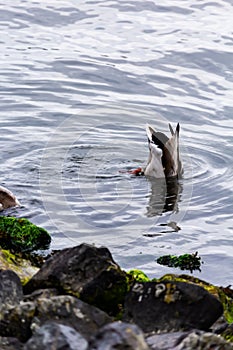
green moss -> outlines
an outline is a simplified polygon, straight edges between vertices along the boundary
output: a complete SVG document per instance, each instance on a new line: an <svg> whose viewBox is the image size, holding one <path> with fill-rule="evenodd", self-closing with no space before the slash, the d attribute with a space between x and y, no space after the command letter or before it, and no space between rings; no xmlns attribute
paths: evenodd
<svg viewBox="0 0 233 350"><path fill-rule="evenodd" d="M233 343L233 332L228 330L227 330L220 335L226 340Z"/></svg>
<svg viewBox="0 0 233 350"><path fill-rule="evenodd" d="M146 274L142 271L137 269L131 269L131 270L127 272L128 278L129 278L129 282L133 281L142 282L149 282L150 280Z"/></svg>
<svg viewBox="0 0 233 350"><path fill-rule="evenodd" d="M162 256L157 259L157 263L168 266L169 267L178 267L182 270L188 270L192 273L195 269L201 271L200 267L201 265L201 258L199 257L197 252L193 254L185 254L178 256L172 255L168 255Z"/></svg>
<svg viewBox="0 0 233 350"><path fill-rule="evenodd" d="M219 287L218 290L218 292L219 298L222 303L224 310L224 316L226 320L229 324L233 323L233 290L228 287L226 288ZM233 338L233 334L231 334L232 339Z"/></svg>
<svg viewBox="0 0 233 350"><path fill-rule="evenodd" d="M28 220L24 218L20 218L8 217L0 216L0 246L4 249L13 249L16 251L30 251L40 249L47 249L51 241L51 237L46 230L33 224Z"/></svg>

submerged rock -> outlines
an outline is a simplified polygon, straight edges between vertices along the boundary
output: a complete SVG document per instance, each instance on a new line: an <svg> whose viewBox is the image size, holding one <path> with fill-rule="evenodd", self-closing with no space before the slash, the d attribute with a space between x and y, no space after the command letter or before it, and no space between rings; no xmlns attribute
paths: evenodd
<svg viewBox="0 0 233 350"><path fill-rule="evenodd" d="M114 261L108 249L103 247L101 248L85 244L80 245L72 248L63 249L47 260L41 268L24 287L25 293L30 293L36 289L56 287L62 294L68 294L76 296L84 301L96 306L113 315L118 313L124 300L125 295L127 291L128 285L127 275Z"/></svg>
<svg viewBox="0 0 233 350"><path fill-rule="evenodd" d="M206 330L222 315L223 311L222 304L213 296L201 287L182 282L176 282L164 281L163 283L151 282L147 282L135 283L132 287L126 298L123 320L127 321L134 322L146 332L150 332L159 330L168 331L196 328Z"/></svg>
<svg viewBox="0 0 233 350"><path fill-rule="evenodd" d="M150 350L145 340L143 332L136 326L128 323L118 322L114 322L103 327L99 330L95 336L91 341L88 350L112 350L116 349L121 350Z"/></svg>
<svg viewBox="0 0 233 350"><path fill-rule="evenodd" d="M23 350L47 350L51 349L58 350L86 350L88 345L88 344L85 338L71 327L61 324L54 322L48 322L38 329L25 345Z"/></svg>
<svg viewBox="0 0 233 350"><path fill-rule="evenodd" d="M31 251L41 249L47 249L51 241L51 238L48 232L44 229L33 224L28 220L24 218L19 218L0 216L0 246L4 249L12 249L16 251Z"/></svg>

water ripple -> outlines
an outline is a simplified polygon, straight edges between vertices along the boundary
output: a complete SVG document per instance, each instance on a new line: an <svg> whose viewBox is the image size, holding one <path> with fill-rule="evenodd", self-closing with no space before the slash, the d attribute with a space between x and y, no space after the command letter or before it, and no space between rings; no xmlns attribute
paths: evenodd
<svg viewBox="0 0 233 350"><path fill-rule="evenodd" d="M232 97L233 84L232 47L232 4L228 1L179 1L165 0L161 6L153 1L115 1L81 0L78 7L72 0L50 1L51 2L11 0L1 4L1 38L0 91L1 101L0 116L1 138L1 183L16 192L24 208L8 210L7 214L25 216L47 228L53 234L53 247L58 248L84 241L108 245L119 262L125 267L139 267L151 274L167 272L166 268L157 265L155 261L158 255L198 251L206 260L201 277L220 283L231 283L233 216L232 212L233 182L232 149L233 106ZM185 172L177 187L129 175L126 171L146 164L148 154L145 127L146 122L167 133L169 121L173 124L181 123L181 151ZM225 274L214 271L223 261Z"/></svg>

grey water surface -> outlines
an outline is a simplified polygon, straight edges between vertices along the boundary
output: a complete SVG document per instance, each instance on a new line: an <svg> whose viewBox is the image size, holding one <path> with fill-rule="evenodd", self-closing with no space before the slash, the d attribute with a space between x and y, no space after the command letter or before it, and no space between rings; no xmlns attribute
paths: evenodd
<svg viewBox="0 0 233 350"><path fill-rule="evenodd" d="M157 264L156 260L160 255L192 253L198 252L204 262L200 272L194 272L195 276L217 284L229 285L233 283L233 44L233 2L227 1L164 0L161 5L153 0L84 0L76 1L8 0L0 5L0 65L0 142L1 152L0 183L14 192L22 204L21 208L10 209L0 214L27 218L50 231L53 239L51 249L59 249L84 242L108 246L117 262L125 269L135 268L142 269L151 277L158 277L167 272L181 272ZM181 155L185 173L178 184L166 184L162 181L132 176L127 171L146 164L148 153L145 124L149 123L161 132L169 133L168 122L175 126L178 121L181 125Z"/></svg>

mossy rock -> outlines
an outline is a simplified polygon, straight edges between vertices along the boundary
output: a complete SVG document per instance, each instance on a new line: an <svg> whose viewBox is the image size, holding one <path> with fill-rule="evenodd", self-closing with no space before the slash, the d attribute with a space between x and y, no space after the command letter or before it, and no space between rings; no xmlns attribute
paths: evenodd
<svg viewBox="0 0 233 350"><path fill-rule="evenodd" d="M19 218L0 216L0 246L4 249L8 249L16 251L31 251L41 249L46 249L49 247L51 240L49 233L44 229L35 225L28 220L24 218Z"/></svg>
<svg viewBox="0 0 233 350"><path fill-rule="evenodd" d="M0 250L0 270L11 270L15 272L19 277L23 285L27 283L30 278L38 271L38 268L32 265L30 261L24 259L12 253L8 250Z"/></svg>
<svg viewBox="0 0 233 350"><path fill-rule="evenodd" d="M142 271L137 269L131 269L131 270L127 272L128 280L129 278L129 283L136 281L139 282L149 282L150 280L146 274Z"/></svg>

